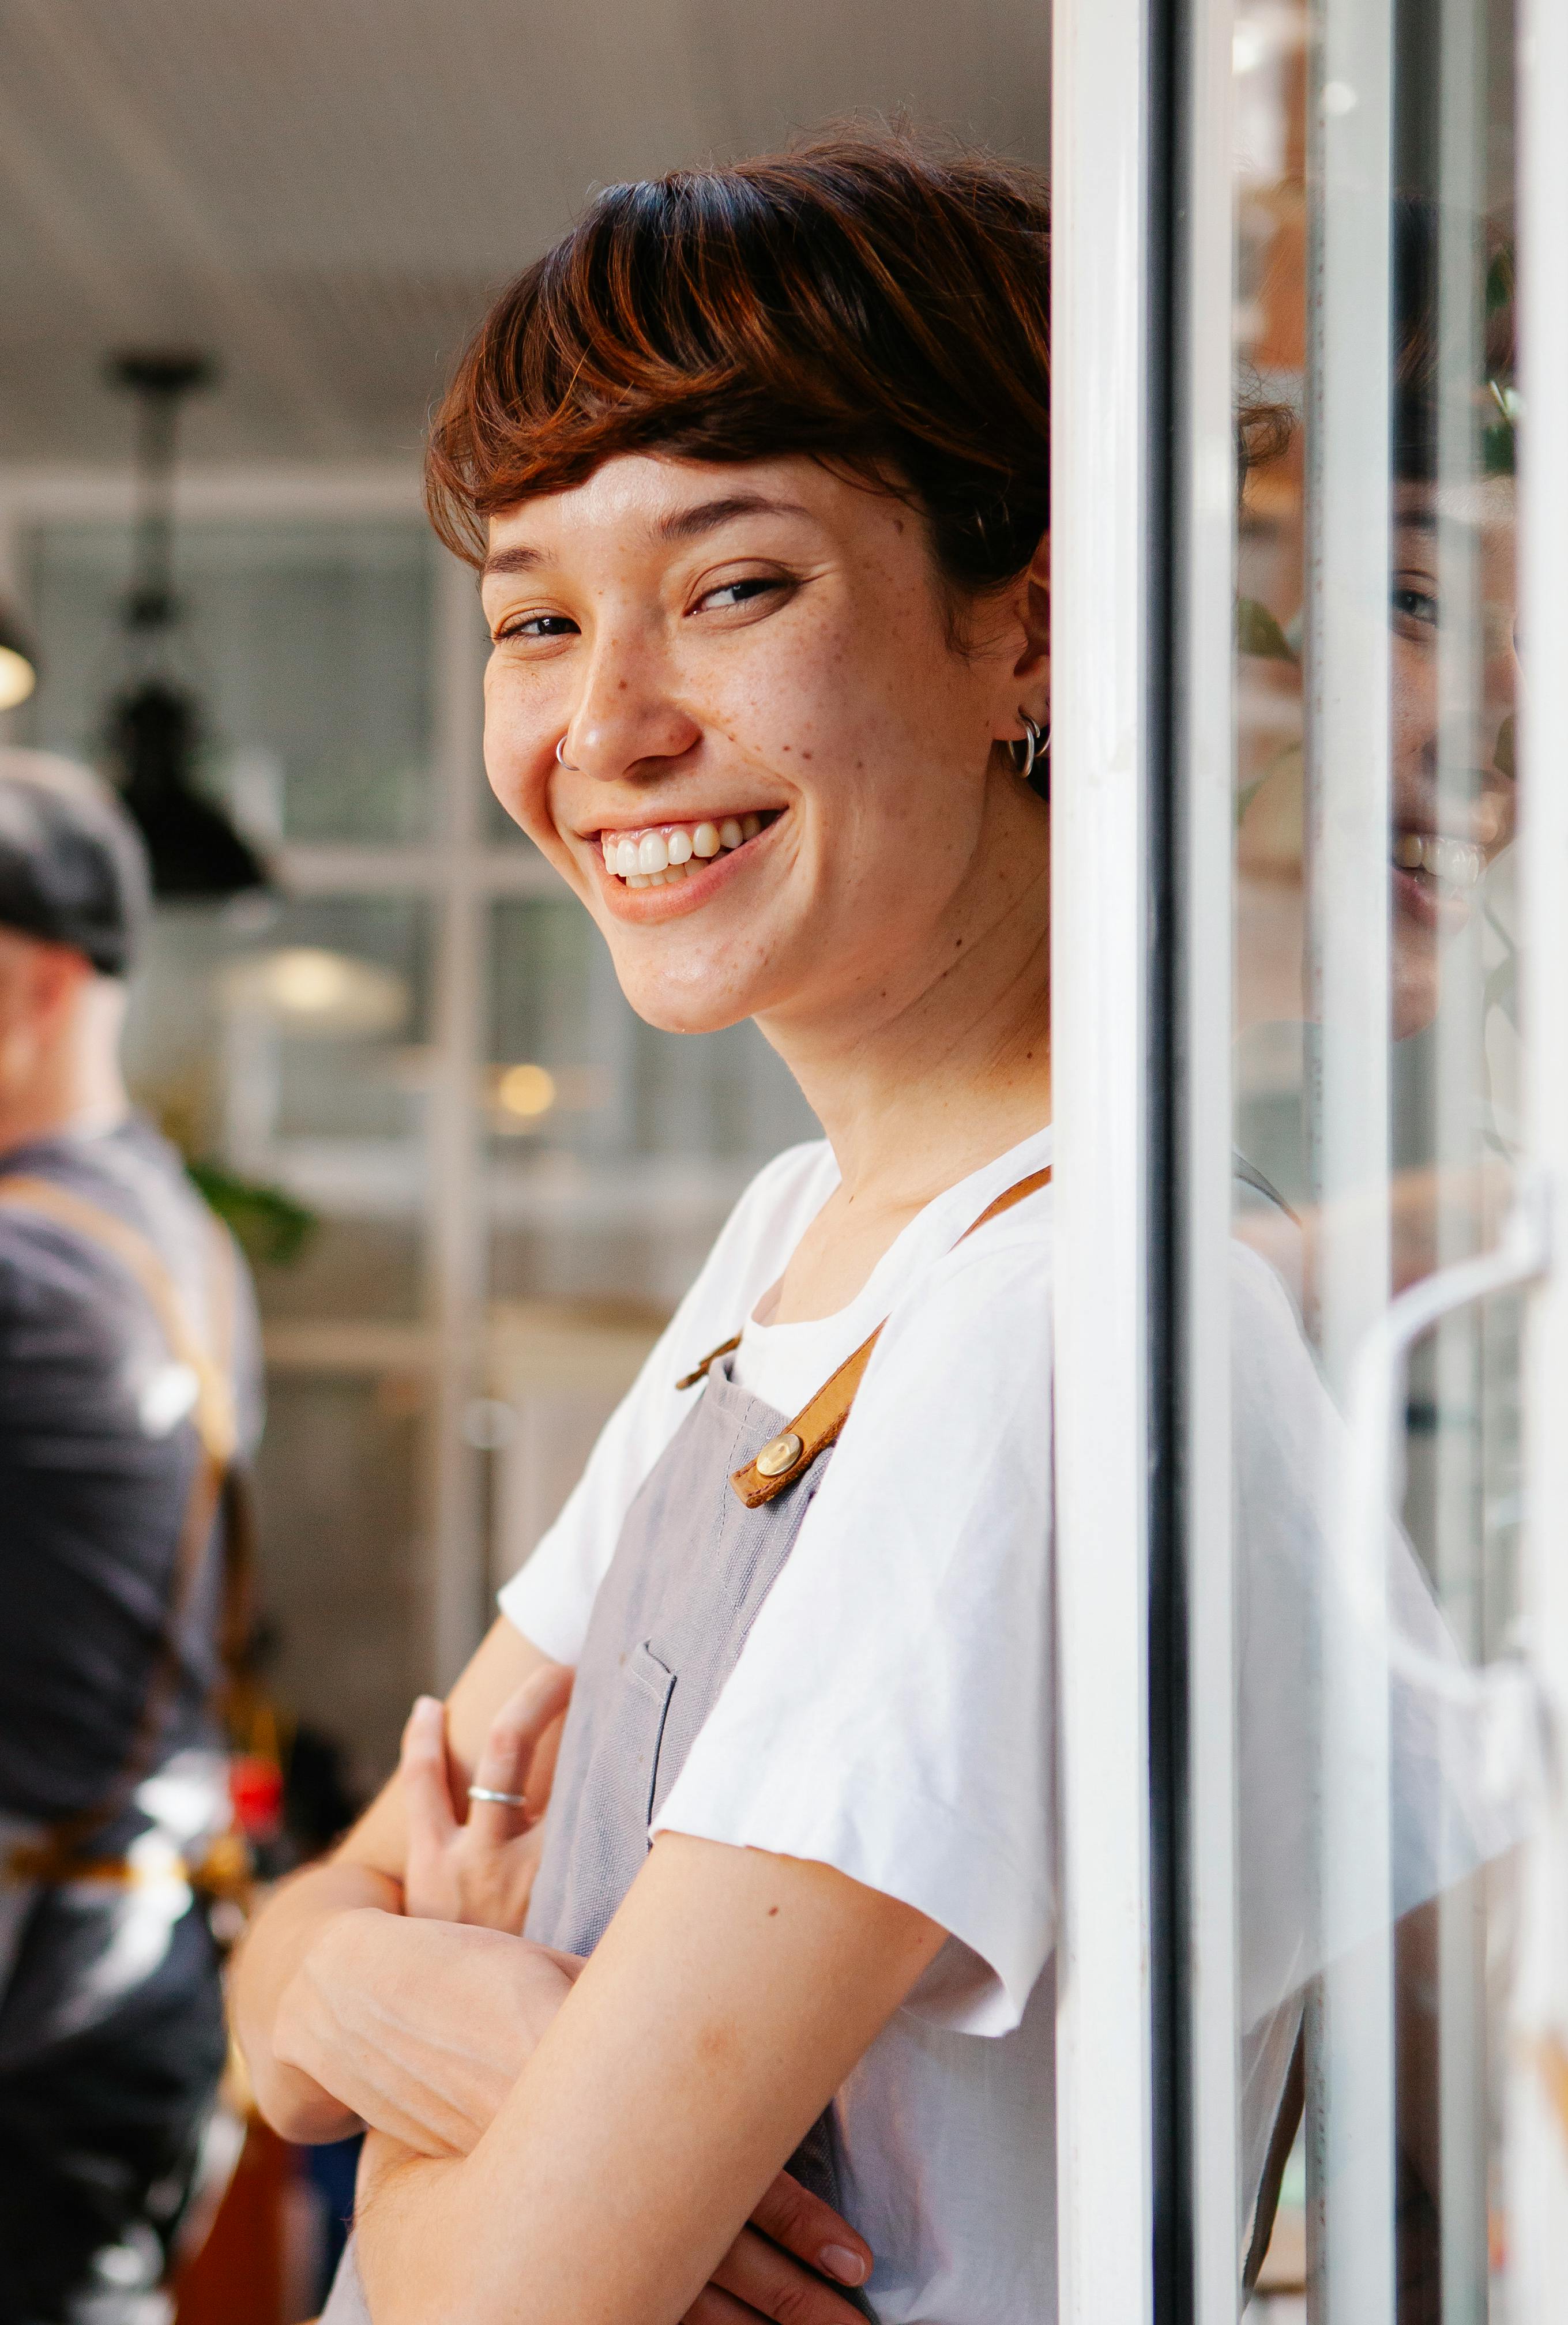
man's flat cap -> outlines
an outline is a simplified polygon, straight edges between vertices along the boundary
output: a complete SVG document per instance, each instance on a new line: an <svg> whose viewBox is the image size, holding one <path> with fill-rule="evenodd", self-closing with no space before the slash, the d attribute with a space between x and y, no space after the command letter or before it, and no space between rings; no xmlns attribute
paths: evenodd
<svg viewBox="0 0 1568 2325"><path fill-rule="evenodd" d="M121 978L130 973L149 914L151 889L145 849L135 826L107 786L85 768L48 753L0 748L0 927L81 951L99 973Z"/></svg>

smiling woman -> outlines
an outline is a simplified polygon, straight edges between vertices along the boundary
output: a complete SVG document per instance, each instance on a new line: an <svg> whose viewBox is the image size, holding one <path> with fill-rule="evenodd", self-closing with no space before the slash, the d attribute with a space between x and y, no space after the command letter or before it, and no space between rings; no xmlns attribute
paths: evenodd
<svg viewBox="0 0 1568 2325"><path fill-rule="evenodd" d="M237 1980L240 2024L264 2106L292 2137L370 2124L357 2246L328 2314L410 2321L844 2320L856 2313L1001 2325L1053 2314L1053 1987L1048 889L1048 230L1044 190L1020 171L893 142L840 140L772 160L612 190L499 301L465 359L433 432L429 482L437 530L478 567L487 623L487 763L493 789L596 920L633 1006L658 1026L697 1032L755 1017L816 1108L828 1139L782 1156L753 1184L449 1705L417 1706L399 1775L329 1866L306 1874L261 1917Z"/></svg>

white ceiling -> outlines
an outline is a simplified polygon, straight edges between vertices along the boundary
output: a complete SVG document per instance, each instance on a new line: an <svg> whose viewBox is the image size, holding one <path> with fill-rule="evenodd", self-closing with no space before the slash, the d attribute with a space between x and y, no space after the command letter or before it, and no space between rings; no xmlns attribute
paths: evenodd
<svg viewBox="0 0 1568 2325"><path fill-rule="evenodd" d="M219 355L225 382L191 409L185 447L194 459L414 455L430 400L491 292L535 254L598 184L775 144L793 128L854 110L907 113L1040 162L1048 149L1049 0L0 0L0 461L123 459L131 415L100 379L105 353L123 346L197 345Z"/></svg>

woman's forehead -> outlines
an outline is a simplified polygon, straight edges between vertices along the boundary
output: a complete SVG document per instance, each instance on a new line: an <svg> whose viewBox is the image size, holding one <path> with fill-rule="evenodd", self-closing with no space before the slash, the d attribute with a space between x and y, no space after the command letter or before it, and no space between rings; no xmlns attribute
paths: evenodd
<svg viewBox="0 0 1568 2325"><path fill-rule="evenodd" d="M749 513L828 521L851 496L849 486L806 456L793 455L742 463L696 461L657 453L615 455L578 485L527 500L489 519L490 558L536 537L556 542L583 530L640 533L653 542L688 540L716 524Z"/></svg>

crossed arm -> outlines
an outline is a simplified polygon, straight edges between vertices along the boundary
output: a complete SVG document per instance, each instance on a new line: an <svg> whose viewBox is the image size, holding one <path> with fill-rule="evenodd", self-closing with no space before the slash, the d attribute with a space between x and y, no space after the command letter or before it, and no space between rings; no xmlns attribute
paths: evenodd
<svg viewBox="0 0 1568 2325"><path fill-rule="evenodd" d="M404 1915L401 1877L413 1834L406 1775L390 1786L330 1864L297 1877L260 1918L237 1969L236 2015L264 2112L292 2138L331 2138L363 2119L375 2126L361 2181L359 2259L376 2325L594 2320L594 2325L714 2325L764 2315L838 2325L849 2312L746 2221L832 2269L823 2247L846 2255L845 2281L869 2257L831 2213L778 2175L781 2164L943 1941L925 1917L823 1866L671 1835L663 1836L586 1969L500 1931ZM526 1683L536 1719L552 1683L542 1656L500 1624L465 1675L449 1705L450 1745L460 1783L476 1767L496 1710ZM512 1871L526 1885L529 1835L509 1844Z"/></svg>

